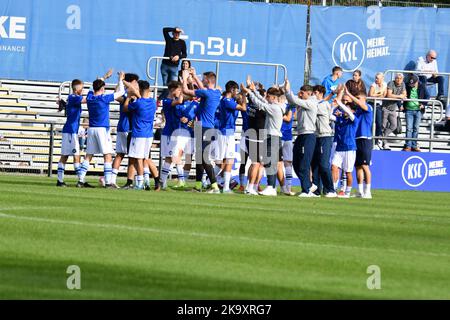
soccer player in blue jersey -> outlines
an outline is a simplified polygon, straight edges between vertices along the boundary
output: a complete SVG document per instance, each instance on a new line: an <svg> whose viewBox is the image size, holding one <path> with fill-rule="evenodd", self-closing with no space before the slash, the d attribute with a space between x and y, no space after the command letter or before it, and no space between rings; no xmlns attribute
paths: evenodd
<svg viewBox="0 0 450 320"><path fill-rule="evenodd" d="M199 89L197 90L189 90L187 86L187 74L183 74L183 92L186 94L195 96L201 99L200 104L197 110L197 117L199 121L197 125L201 125L201 134L195 136L196 142L196 185L192 191L201 192L202 186L202 179L203 171L205 170L211 183L211 190L207 193L220 193L220 190L216 181L214 170L209 160L209 154L204 150L208 151L210 143L209 138L210 134L209 130L214 129L214 116L220 102L221 96L220 90L216 89L216 75L212 72L207 72L203 73L202 81L195 75L195 69L192 69L191 74Z"/></svg>
<svg viewBox="0 0 450 320"><path fill-rule="evenodd" d="M296 106L291 106L288 104L286 104L286 111L283 118L283 123L281 128L282 138L282 147L283 161L285 174L284 178L285 182L284 188L282 188L282 192L287 195L295 195L292 191L292 182L293 176L292 172L293 148L293 136L292 131L293 125L293 121L296 115Z"/></svg>
<svg viewBox="0 0 450 320"><path fill-rule="evenodd" d="M76 187L93 187L85 181L86 174L89 168L89 164L94 154L102 154L104 158L104 167L105 187L111 188L112 164L112 143L109 129L110 129L109 111L111 102L123 96L125 92L123 82L124 76L124 72L119 72L119 90L112 94L105 94L105 80L112 75L112 69L102 78L98 79L93 82L92 87L86 98L89 115L89 125L87 143L86 156L80 169L80 176Z"/></svg>
<svg viewBox="0 0 450 320"><path fill-rule="evenodd" d="M339 169L342 169L347 178L347 184L344 195L339 195L339 197L345 198L349 198L350 196L352 185L352 174L355 163L357 146L356 145L356 134L361 117L356 112L357 109L349 95L343 95L341 103L339 96L343 94L343 89L336 99L339 106L339 111L335 112L336 118L336 150L332 162L332 171L335 188L335 190L338 182Z"/></svg>
<svg viewBox="0 0 450 320"><path fill-rule="evenodd" d="M164 160L161 171L161 181L163 190L167 188L167 179L170 172L172 163L177 161L172 161L177 159L176 155L174 154L176 145L176 138L173 134L175 130L179 128L180 121L176 114L176 106L183 103L183 96L181 83L177 81L172 81L168 83L169 96L163 100L163 111L165 119L165 125L162 131L161 140L161 156Z"/></svg>
<svg viewBox="0 0 450 320"><path fill-rule="evenodd" d="M140 190L144 190L144 159L148 159L150 154L153 138L153 123L156 110L156 100L150 97L150 86L147 81L139 80L139 90L133 93L139 98L130 104L130 99L128 96L124 103L124 112L130 112L132 116L132 131L128 156L134 159L134 163L137 173L135 189ZM130 86L131 91L136 90L131 87Z"/></svg>
<svg viewBox="0 0 450 320"><path fill-rule="evenodd" d="M175 153L178 159L181 159L184 154L185 158L185 162L184 166L180 164L177 165L178 183L175 187L180 189L186 185L186 181L189 177L189 173L191 168L192 158L195 143L194 138L193 123L195 119L196 110L199 104L198 102L192 99L193 97L186 95L182 104L177 105L175 111L176 115L179 119L180 127L173 132L176 136L176 149Z"/></svg>
<svg viewBox="0 0 450 320"><path fill-rule="evenodd" d="M358 187L358 192L356 193L356 197L370 199L372 198L371 191L371 173L370 169L371 161L371 156L373 148L372 134L373 114L373 107L369 104L366 103L366 92L361 92L355 97L345 88L346 95L350 97L352 101L357 107L356 115L360 118L359 125L356 132L356 144L357 146L355 163ZM363 186L365 181L365 187Z"/></svg>
<svg viewBox="0 0 450 320"><path fill-rule="evenodd" d="M222 159L224 166L223 174L224 176L223 193L234 193L230 189L231 173L235 158L235 151L236 145L234 136L236 128L236 120L240 111L245 112L246 110L246 102L244 96L238 95L239 91L239 85L234 81L228 81L225 86L225 91L220 103L220 120L219 129L221 134L218 140L218 147L219 159Z"/></svg>
<svg viewBox="0 0 450 320"><path fill-rule="evenodd" d="M65 166L69 156L73 156L74 171L78 177L80 173L80 149L78 135L79 126L82 108L82 103L86 103L86 98L82 96L83 86L83 81L76 79L74 79L71 84L72 90L73 93L68 96L66 110L67 119L62 131L61 156L58 166L57 175L58 178L56 186L61 187L66 187L64 180L64 176Z"/></svg>
<svg viewBox="0 0 450 320"><path fill-rule="evenodd" d="M212 140L210 146L210 153L209 157L210 161L214 163L214 173L219 186L223 185L223 180L221 176L222 172L222 159L220 153L219 136L213 135ZM221 114L222 110L220 106L216 109L214 123L214 128L218 134L220 131L220 124ZM203 180L206 179L206 171L203 175ZM205 184L203 181L203 187Z"/></svg>
<svg viewBox="0 0 450 320"><path fill-rule="evenodd" d="M119 172L120 165L124 157L128 152L128 146L129 140L128 136L130 131L129 117L128 113L124 112L123 108L123 104L127 96L127 92L121 97L116 100L120 103L120 111L119 120L117 125L116 148L116 155L113 162L112 171L111 188L119 188L116 183L117 176ZM133 86L138 85L139 76L135 74L131 73L126 73L123 80ZM133 165L129 161L128 166L128 175L127 173L128 180L132 180L132 176L134 173L132 169ZM119 90L118 86L115 90Z"/></svg>

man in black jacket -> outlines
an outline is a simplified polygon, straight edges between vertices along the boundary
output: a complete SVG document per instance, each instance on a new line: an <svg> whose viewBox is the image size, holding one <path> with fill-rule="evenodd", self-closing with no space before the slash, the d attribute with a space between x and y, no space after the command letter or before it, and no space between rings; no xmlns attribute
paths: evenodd
<svg viewBox="0 0 450 320"><path fill-rule="evenodd" d="M187 57L186 44L184 40L180 39L180 36L183 30L177 27L174 28L166 27L163 28L163 32L165 43L164 57L168 57L170 59L163 59L161 66L161 73L163 81L163 85L167 85L171 81L177 81L178 73L178 67L180 60ZM173 37L171 37L169 33L172 33Z"/></svg>

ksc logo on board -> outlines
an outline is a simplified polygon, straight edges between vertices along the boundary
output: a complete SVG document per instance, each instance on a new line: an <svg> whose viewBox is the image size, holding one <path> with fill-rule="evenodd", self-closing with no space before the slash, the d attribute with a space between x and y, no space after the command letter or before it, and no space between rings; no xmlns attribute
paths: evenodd
<svg viewBox="0 0 450 320"><path fill-rule="evenodd" d="M332 57L334 64L342 67L345 72L352 72L355 70L360 69L365 60L377 59L385 57L391 54L389 45L385 35L373 38L369 38L364 40L358 35L352 32L344 32L335 39L332 49Z"/></svg>
<svg viewBox="0 0 450 320"><path fill-rule="evenodd" d="M344 72L351 72L355 70L360 68L365 58L365 46L363 41L357 34L350 32L346 32L339 35L335 40L333 44L332 51L332 58L335 65L342 67Z"/></svg>
<svg viewBox="0 0 450 320"><path fill-rule="evenodd" d="M402 167L402 176L405 183L409 186L413 187L417 187L423 184L426 180L428 176L428 169L427 164L421 157L417 156L411 156L405 161Z"/></svg>

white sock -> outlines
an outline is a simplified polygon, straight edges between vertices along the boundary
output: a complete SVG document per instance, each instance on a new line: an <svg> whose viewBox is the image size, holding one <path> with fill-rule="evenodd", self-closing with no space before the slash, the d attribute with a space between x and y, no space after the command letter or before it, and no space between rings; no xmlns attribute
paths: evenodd
<svg viewBox="0 0 450 320"><path fill-rule="evenodd" d="M104 170L105 184L107 185L111 184L112 168L112 163L110 162L105 162L104 165Z"/></svg>
<svg viewBox="0 0 450 320"><path fill-rule="evenodd" d="M207 175L205 171L204 170L202 177L202 184L206 184L207 182Z"/></svg>
<svg viewBox="0 0 450 320"><path fill-rule="evenodd" d="M249 183L247 187L247 191L251 191L254 190L254 186L256 185Z"/></svg>
<svg viewBox="0 0 450 320"><path fill-rule="evenodd" d="M292 174L292 166L286 166L285 169L285 174L286 188L289 193L291 191L293 175Z"/></svg>
<svg viewBox="0 0 450 320"><path fill-rule="evenodd" d="M365 194L370 194L371 192L371 184L366 184L365 187L365 192L364 190Z"/></svg>
<svg viewBox="0 0 450 320"><path fill-rule="evenodd" d="M346 190L347 184L347 178L345 173L344 173L342 178L341 185L341 189L342 191Z"/></svg>
<svg viewBox="0 0 450 320"><path fill-rule="evenodd" d="M89 162L86 160L84 160L81 166L80 171L79 181L83 183L85 182L85 177L87 172L89 168Z"/></svg>
<svg viewBox="0 0 450 320"><path fill-rule="evenodd" d="M362 195L364 192L364 185L362 184L358 184L358 192Z"/></svg>
<svg viewBox="0 0 450 320"><path fill-rule="evenodd" d="M59 162L58 164L57 175L58 181L62 183L63 181L64 183L64 177L65 165L63 163Z"/></svg>
<svg viewBox="0 0 450 320"><path fill-rule="evenodd" d="M164 162L161 172L161 181L163 186L166 187L167 183L167 179L170 172L171 167L171 163Z"/></svg>
<svg viewBox="0 0 450 320"><path fill-rule="evenodd" d="M74 170L78 178L80 177L80 167L81 167L80 163L76 163L72 164L74 165Z"/></svg>
<svg viewBox="0 0 450 320"><path fill-rule="evenodd" d="M230 190L230 184L231 176L231 172L224 172L224 181L223 190L226 191Z"/></svg>
<svg viewBox="0 0 450 320"><path fill-rule="evenodd" d="M138 188L142 188L143 187L143 183L144 177L141 175L137 175L136 178L136 185Z"/></svg>
<svg viewBox="0 0 450 320"><path fill-rule="evenodd" d="M178 178L179 181L183 182L185 181L184 176L184 172L183 168L184 166L180 164L176 166L176 167Z"/></svg>
<svg viewBox="0 0 450 320"><path fill-rule="evenodd" d="M150 184L150 171L148 167L144 167L144 185L149 186Z"/></svg>
<svg viewBox="0 0 450 320"><path fill-rule="evenodd" d="M258 192L258 190L259 184L254 184L253 187L254 191Z"/></svg>
<svg viewBox="0 0 450 320"><path fill-rule="evenodd" d="M111 184L116 184L117 180L117 177L119 170L114 168L112 170L111 180Z"/></svg>
<svg viewBox="0 0 450 320"><path fill-rule="evenodd" d="M346 187L345 192L345 194L350 194L352 189L351 185L350 187Z"/></svg>
<svg viewBox="0 0 450 320"><path fill-rule="evenodd" d="M339 180L334 182L333 183L335 191L337 191L339 184Z"/></svg>
<svg viewBox="0 0 450 320"><path fill-rule="evenodd" d="M189 178L189 176L190 170L184 170L184 178L186 182Z"/></svg>

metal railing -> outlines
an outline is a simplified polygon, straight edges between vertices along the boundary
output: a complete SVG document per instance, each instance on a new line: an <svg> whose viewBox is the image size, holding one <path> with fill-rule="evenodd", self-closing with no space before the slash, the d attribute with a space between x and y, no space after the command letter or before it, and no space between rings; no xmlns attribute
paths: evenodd
<svg viewBox="0 0 450 320"><path fill-rule="evenodd" d="M45 128L48 124L50 127L48 131L49 133L49 144L48 155L47 172L47 176L50 177L52 176L52 170L54 150L54 145L55 127L58 123L53 121L39 120L25 119L21 119L15 118L17 119L9 118L1 118L0 123L19 123L36 124L40 124L45 126ZM40 129L36 128L36 131L41 131Z"/></svg>
<svg viewBox="0 0 450 320"><path fill-rule="evenodd" d="M373 118L372 131L373 139L382 140L399 140L399 137L376 136L376 109L383 106L378 106L378 102L388 101L401 102L406 102L411 101L416 102L431 103L431 111L430 134L429 138L413 138L401 137L401 140L410 141L422 141L429 142L429 152L433 152L433 142L450 142L446 139L438 139L434 138L434 126L435 122L440 122L444 118L445 114L442 102L437 100L429 99L403 99L387 98L367 97L367 101L368 100L374 101L373 106ZM440 109L439 114L439 118L437 121L434 119L435 115L435 108L436 104Z"/></svg>
<svg viewBox="0 0 450 320"><path fill-rule="evenodd" d="M407 70L388 70L384 72L385 79L387 74L391 74L391 80L393 80L396 73L400 73L415 74L420 75L431 74L437 74L434 72L428 71ZM450 103L450 73L440 72L436 75L440 76L447 77L448 82L447 89L447 96L446 105L448 106Z"/></svg>
<svg viewBox="0 0 450 320"><path fill-rule="evenodd" d="M188 60L191 62L197 62L212 63L216 64L216 86L219 82L220 66L222 64L233 64L255 66L260 66L271 67L275 68L274 84L278 84L279 74L280 67L284 73L283 81L280 85L284 85L284 80L288 75L286 66L282 64L272 63L253 62L243 61L219 60L200 59L190 58L185 58L181 60L181 65L184 60ZM167 86L158 85L160 68L160 61L165 60L169 60L169 57L156 56L152 56L147 60L147 64L146 71L148 79L154 82L153 88L162 89L166 89ZM151 76L151 65L154 60L155 62L155 76Z"/></svg>
<svg viewBox="0 0 450 320"><path fill-rule="evenodd" d="M365 7L376 5L380 6L415 7L432 7L437 8L444 7L450 7L450 4L444 1L438 1L434 2L430 1L421 1L417 0L413 1L409 1L373 0L234 0L237 1L262 2L269 3L296 4L303 5L307 5L336 6L367 6Z"/></svg>

